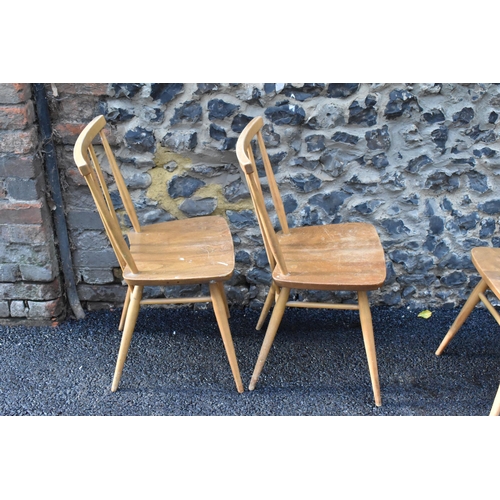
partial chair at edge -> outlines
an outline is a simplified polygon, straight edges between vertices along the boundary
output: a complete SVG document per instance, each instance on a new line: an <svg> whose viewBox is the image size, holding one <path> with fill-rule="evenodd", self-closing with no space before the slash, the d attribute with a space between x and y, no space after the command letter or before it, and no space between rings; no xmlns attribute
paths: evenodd
<svg viewBox="0 0 500 500"><path fill-rule="evenodd" d="M272 283L257 326L259 331L274 302L274 307L250 384L249 389L254 389L274 340L286 307L303 307L359 310L362 331L376 406L381 406L381 398L371 314L366 291L379 289L385 280L386 270L384 251L375 228L369 223L360 222L289 228L283 204L268 156L261 130L264 124L262 117L255 117L245 128L238 139L236 149L238 160L246 178L272 272ZM358 304L339 304L289 301L290 289L324 290L335 291L356 291L358 296ZM252 143L260 154L268 184L281 228L281 232L275 232L265 202Z"/></svg>
<svg viewBox="0 0 500 500"><path fill-rule="evenodd" d="M500 316L486 296L488 290L494 293L497 298L500 299L500 248L479 247L471 249L471 260L481 277L480 281L473 290L448 332L443 339L435 354L440 356L471 313L480 300L485 306L497 322L500 324ZM500 386L490 412L490 416L500 416Z"/></svg>
<svg viewBox="0 0 500 500"><path fill-rule="evenodd" d="M89 187L105 229L122 270L123 278L128 286L127 294L119 327L123 332L111 391L117 390L141 304L180 304L198 302L212 302L217 321L238 392L244 392L228 321L229 311L223 285L232 275L234 270L234 250L232 238L228 225L223 217L215 216L198 217L140 226L131 198L105 134L106 121L103 116L98 116L88 124L77 139L74 150L74 160ZM131 247L125 241L93 143L99 144L99 138L125 208L133 227L127 234ZM211 296L186 298L142 299L143 286L165 286L187 284L208 284Z"/></svg>

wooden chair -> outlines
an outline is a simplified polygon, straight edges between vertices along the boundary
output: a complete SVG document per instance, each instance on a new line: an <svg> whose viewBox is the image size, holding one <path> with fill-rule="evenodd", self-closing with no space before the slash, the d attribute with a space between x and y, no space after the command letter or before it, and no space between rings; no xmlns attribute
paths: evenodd
<svg viewBox="0 0 500 500"><path fill-rule="evenodd" d="M302 307L359 310L361 325L376 406L381 406L381 399L371 314L366 291L378 289L385 281L386 271L384 252L376 230L371 224L360 222L289 228L282 201L265 146L262 134L263 118L255 117L245 128L238 139L236 150L238 159L247 181L272 272L272 283L257 325L257 331L261 328L273 304L275 304L250 384L249 389L254 389L278 329L286 307ZM336 291L357 291L358 304L338 304L288 301L291 289L310 289ZM275 232L265 203L252 145L260 152L273 201L282 231Z"/></svg>
<svg viewBox="0 0 500 500"><path fill-rule="evenodd" d="M216 317L238 392L244 392L228 321L229 311L222 283L230 278L234 269L234 251L232 237L227 223L224 218L217 216L198 217L140 226L131 198L108 142L104 129L106 122L103 116L98 116L88 124L77 139L74 150L75 163L87 182L108 236L122 270L123 279L129 285L119 328L123 333L112 385L113 393L117 389L136 322L140 306L150 304L180 304L198 302L212 302ZM130 247L126 244L93 143L99 136L125 208L133 227L128 236ZM141 299L144 286L184 285L185 284L208 284L211 296L188 298Z"/></svg>
<svg viewBox="0 0 500 500"><path fill-rule="evenodd" d="M458 331L477 304L481 301L492 315L496 321L500 324L500 315L495 309L486 296L488 290L494 293L496 297L500 299L500 248L478 247L471 250L471 260L481 277L481 279L472 292L436 351L437 356L441 355L444 350ZM500 387L489 416L500 415Z"/></svg>

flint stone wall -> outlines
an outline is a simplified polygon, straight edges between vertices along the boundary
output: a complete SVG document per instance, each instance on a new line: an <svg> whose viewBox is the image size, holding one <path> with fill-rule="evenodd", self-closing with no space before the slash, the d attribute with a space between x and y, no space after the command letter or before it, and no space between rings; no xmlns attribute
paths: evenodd
<svg viewBox="0 0 500 500"><path fill-rule="evenodd" d="M463 302L478 279L470 259L470 249L476 246L500 246L498 231L500 166L497 125L500 108L499 84L104 84L47 84L64 193L79 296L88 309L120 304L125 296L119 269L86 186L72 162L72 148L79 132L96 114L104 114L109 124L109 137L143 224L198 215L221 214L228 220L235 242L236 272L226 291L231 304L260 308L270 281L270 271L251 202L237 163L235 145L240 132L253 117L263 115L265 139L291 226L325 224L349 221L373 222L384 245L388 273L384 288L371 294L372 304L414 308L455 307ZM299 297L314 300L331 296L323 292L297 293ZM356 298L352 293L335 294L334 300L348 302ZM157 288L146 291L153 297L174 291ZM110 187L125 225L126 221L114 187ZM176 293L206 293L194 286Z"/></svg>

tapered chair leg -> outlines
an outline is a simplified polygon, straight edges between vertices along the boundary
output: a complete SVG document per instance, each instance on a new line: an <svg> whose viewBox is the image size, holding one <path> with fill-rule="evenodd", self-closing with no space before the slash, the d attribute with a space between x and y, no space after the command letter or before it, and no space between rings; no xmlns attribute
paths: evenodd
<svg viewBox="0 0 500 500"><path fill-rule="evenodd" d="M275 297L277 292L277 287L274 282L273 282L270 288L263 307L256 327L256 331L261 329L270 310L272 305L275 301Z"/></svg>
<svg viewBox="0 0 500 500"><path fill-rule="evenodd" d="M226 311L227 303L220 286L214 282L209 285L214 311L229 362L236 385L237 391L240 393L244 392L244 389L238 365L233 342L228 321L228 316Z"/></svg>
<svg viewBox="0 0 500 500"><path fill-rule="evenodd" d="M227 299L224 288L224 283L222 282L216 282L216 284L219 288L220 292L220 294L222 297L226 311L227 318L229 318L231 317L230 312L228 305Z"/></svg>
<svg viewBox="0 0 500 500"><path fill-rule="evenodd" d="M132 291L127 311L120 347L112 385L112 393L117 390L120 380L124 364L130 344L140 308L140 302L142 297L143 287L141 286L135 286Z"/></svg>
<svg viewBox="0 0 500 500"><path fill-rule="evenodd" d="M499 386L493 405L490 412L489 416L500 416L500 386Z"/></svg>
<svg viewBox="0 0 500 500"><path fill-rule="evenodd" d="M127 313L128 307L130 302L131 290L131 286L128 286L127 289L126 297L123 306L123 308L119 325L118 330L121 331L123 330Z"/></svg>
<svg viewBox="0 0 500 500"><path fill-rule="evenodd" d="M472 311L478 303L480 299L479 294L485 292L488 287L485 281L481 280L476 286L470 295L457 317L435 353L437 356L441 355L443 351L458 331Z"/></svg>
<svg viewBox="0 0 500 500"><path fill-rule="evenodd" d="M282 319L290 293L290 289L286 288L282 288L277 301L274 307L273 311L256 364L253 373L248 390L254 390L259 377L273 342Z"/></svg>
<svg viewBox="0 0 500 500"><path fill-rule="evenodd" d="M376 356L375 344L373 330L372 318L366 291L360 291L358 294L359 309L362 332L368 361L369 370L374 396L376 406L381 406L381 401L380 388Z"/></svg>

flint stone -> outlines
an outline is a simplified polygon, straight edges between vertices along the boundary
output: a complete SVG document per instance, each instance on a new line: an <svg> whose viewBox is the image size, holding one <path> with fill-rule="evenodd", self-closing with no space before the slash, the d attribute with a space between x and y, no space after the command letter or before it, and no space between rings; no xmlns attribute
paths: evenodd
<svg viewBox="0 0 500 500"><path fill-rule="evenodd" d="M444 221L441 217L434 215L430 217L429 222L429 229L432 234L438 235L443 233L444 229Z"/></svg>
<svg viewBox="0 0 500 500"><path fill-rule="evenodd" d="M355 93L359 88L360 83L332 83L328 85L327 92L327 96L331 98L342 98L347 97Z"/></svg>
<svg viewBox="0 0 500 500"><path fill-rule="evenodd" d="M330 129L339 126L343 125L345 122L344 115L342 109L333 104L327 104L316 110L315 114L311 115L306 124L307 127L314 130L319 129Z"/></svg>
<svg viewBox="0 0 500 500"><path fill-rule="evenodd" d="M482 157L491 158L497 156L497 151L492 149L488 147L485 147L479 150L477 149L473 150L473 154L477 157L482 158Z"/></svg>
<svg viewBox="0 0 500 500"><path fill-rule="evenodd" d="M386 167L389 166L389 162L385 153L381 153L379 154L374 156L366 162L370 165L371 165L377 169L381 169Z"/></svg>
<svg viewBox="0 0 500 500"><path fill-rule="evenodd" d="M451 192L456 191L460 185L459 180L459 176L456 174L448 174L444 172L436 172L428 177L425 183L425 189L430 189L437 192L444 190L444 191Z"/></svg>
<svg viewBox="0 0 500 500"><path fill-rule="evenodd" d="M142 88L145 84L137 83L112 83L111 88L114 92L114 98L124 97L131 98L135 96Z"/></svg>
<svg viewBox="0 0 500 500"><path fill-rule="evenodd" d="M492 215L499 214L500 212L500 199L495 199L497 200L490 200L486 202L478 204L478 209L483 212L487 213L488 215Z"/></svg>
<svg viewBox="0 0 500 500"><path fill-rule="evenodd" d="M202 115L202 107L198 102L194 101L188 101L183 103L180 107L176 109L173 117L170 121L171 125L175 125L181 122L197 123L200 119Z"/></svg>
<svg viewBox="0 0 500 500"><path fill-rule="evenodd" d="M226 214L230 223L237 229L249 228L257 226L257 220L253 211L249 210L237 211L227 210Z"/></svg>
<svg viewBox="0 0 500 500"><path fill-rule="evenodd" d="M189 198L182 202L179 208L182 212L191 217L194 216L199 216L208 215L212 214L217 207L217 198Z"/></svg>
<svg viewBox="0 0 500 500"><path fill-rule="evenodd" d="M290 194L286 194L282 199L284 208L286 214L292 213L298 206L298 203L294 196Z"/></svg>
<svg viewBox="0 0 500 500"><path fill-rule="evenodd" d="M480 225L480 230L479 237L482 238L487 238L493 235L495 230L496 225L495 220L491 218L489 218L481 220Z"/></svg>
<svg viewBox="0 0 500 500"><path fill-rule="evenodd" d="M231 124L231 130L237 133L241 133L249 122L254 118L243 114L237 114L234 118Z"/></svg>
<svg viewBox="0 0 500 500"><path fill-rule="evenodd" d="M137 127L133 129L128 131L127 131L124 137L124 140L128 147L133 150L139 152L147 152L154 153L155 149L155 140L153 132L145 129L141 127Z"/></svg>
<svg viewBox="0 0 500 500"><path fill-rule="evenodd" d="M491 143L497 141L497 134L495 134L494 130L480 130L478 125L467 131L466 130L466 135L467 135L477 142Z"/></svg>
<svg viewBox="0 0 500 500"><path fill-rule="evenodd" d="M474 213L468 214L466 215L458 218L457 222L460 229L465 232L475 228L480 219L480 218L477 212L472 212Z"/></svg>
<svg viewBox="0 0 500 500"><path fill-rule="evenodd" d="M127 121L133 118L135 114L129 110L121 108L112 108L107 110L103 113L107 122L114 124Z"/></svg>
<svg viewBox="0 0 500 500"><path fill-rule="evenodd" d="M251 262L250 254L246 251L245 250L241 250L235 253L235 261L242 264L250 264Z"/></svg>
<svg viewBox="0 0 500 500"><path fill-rule="evenodd" d="M382 128L369 131L366 132L365 136L367 143L368 148L372 150L380 149L387 150L391 147L391 141L387 125L384 125Z"/></svg>
<svg viewBox="0 0 500 500"><path fill-rule="evenodd" d="M441 278L440 282L444 285L449 287L453 287L467 283L467 277L465 273L461 271L454 271L448 275Z"/></svg>
<svg viewBox="0 0 500 500"><path fill-rule="evenodd" d="M383 219L380 223L385 230L392 236L396 236L405 233L410 234L410 229L404 225L403 220L387 219Z"/></svg>
<svg viewBox="0 0 500 500"><path fill-rule="evenodd" d="M265 124L262 129L262 134L266 148L270 148L279 146L280 142L280 135L277 133L275 133L273 126L269 124Z"/></svg>
<svg viewBox="0 0 500 500"><path fill-rule="evenodd" d="M315 170L318 166L320 161L316 160L310 160L304 157L296 157L291 160L290 165L293 166L302 167L306 169L311 171Z"/></svg>
<svg viewBox="0 0 500 500"><path fill-rule="evenodd" d="M183 197L187 198L193 195L198 189L206 184L206 183L198 179L188 175L182 176L174 176L168 183L168 194L173 198Z"/></svg>
<svg viewBox="0 0 500 500"><path fill-rule="evenodd" d="M318 178L312 174L306 175L300 173L295 176L290 176L290 179L297 189L302 192L307 193L317 190L322 185L322 181Z"/></svg>
<svg viewBox="0 0 500 500"><path fill-rule="evenodd" d="M211 138L218 141L222 140L226 138L226 133L225 129L215 124L210 124L209 130L209 134Z"/></svg>
<svg viewBox="0 0 500 500"><path fill-rule="evenodd" d="M165 104L171 101L178 95L184 92L184 83L155 83L151 85L151 91L150 95L153 100L160 100L161 104Z"/></svg>
<svg viewBox="0 0 500 500"><path fill-rule="evenodd" d="M423 114L423 117L428 123L433 124L443 122L445 121L445 117L441 109L433 109L428 112Z"/></svg>
<svg viewBox="0 0 500 500"><path fill-rule="evenodd" d="M421 170L420 169L429 164L433 163L431 159L426 155L422 155L409 161L407 166L405 170L411 173L417 173Z"/></svg>
<svg viewBox="0 0 500 500"><path fill-rule="evenodd" d="M257 285L262 284L269 285L272 280L272 276L270 272L266 270L257 268L252 268L247 272L246 277L247 282L251 284Z"/></svg>
<svg viewBox="0 0 500 500"><path fill-rule="evenodd" d="M316 135L312 135L305 137L305 141L307 145L307 150L308 152L312 152L323 151L325 148L325 136L318 134L314 134Z"/></svg>
<svg viewBox="0 0 500 500"><path fill-rule="evenodd" d="M265 116L269 118L272 122L278 125L301 125L305 120L305 113L304 109L296 105L286 103L282 103L282 104L271 107L265 110Z"/></svg>
<svg viewBox="0 0 500 500"><path fill-rule="evenodd" d="M474 111L472 108L468 107L464 107L462 110L454 114L453 115L453 121L456 122L464 124L468 124L474 117Z"/></svg>
<svg viewBox="0 0 500 500"><path fill-rule="evenodd" d="M212 92L218 90L218 84L214 83L198 83L197 86L198 90L194 93L199 94L204 94Z"/></svg>
<svg viewBox="0 0 500 500"><path fill-rule="evenodd" d="M499 115L494 111L492 111L489 116L488 121L488 122L492 124L496 123L497 120Z"/></svg>
<svg viewBox="0 0 500 500"><path fill-rule="evenodd" d="M266 251L264 250L260 250L255 253L254 258L255 264L257 267L265 269L266 267L269 268L269 263Z"/></svg>
<svg viewBox="0 0 500 500"><path fill-rule="evenodd" d="M467 175L469 179L469 187L474 190L481 193L488 191L488 187L487 176L478 172L468 172Z"/></svg>
<svg viewBox="0 0 500 500"><path fill-rule="evenodd" d="M349 144L356 145L359 140L359 137L349 134L345 132L336 132L332 137L332 141L339 142Z"/></svg>
<svg viewBox="0 0 500 500"><path fill-rule="evenodd" d="M224 151L233 150L235 150L237 142L237 138L233 137L230 137L225 139L220 149Z"/></svg>
<svg viewBox="0 0 500 500"><path fill-rule="evenodd" d="M371 100L368 101L370 104L366 108L362 108L359 103L355 99L349 107L349 113L348 124L364 124L368 126L374 126L377 122L377 111L373 108L374 104ZM366 104L368 97L365 100L365 104Z"/></svg>
<svg viewBox="0 0 500 500"><path fill-rule="evenodd" d="M321 93L325 86L325 84L305 83L302 87L298 89L289 84L284 87L283 92L287 97L290 97L302 102L310 98L316 97Z"/></svg>
<svg viewBox="0 0 500 500"><path fill-rule="evenodd" d="M350 194L340 191L333 191L328 193L320 193L313 196L308 200L309 204L320 207L322 209L329 215L336 215L339 209L343 204L345 200L351 196Z"/></svg>
<svg viewBox="0 0 500 500"><path fill-rule="evenodd" d="M389 119L398 117L403 115L404 112L410 112L416 108L421 111L422 109L419 105L416 97L410 92L406 90L397 89L392 91L389 96L389 101L385 109L384 114Z"/></svg>
<svg viewBox="0 0 500 500"><path fill-rule="evenodd" d="M217 119L223 119L232 115L235 111L239 109L240 105L234 105L226 102L220 99L213 99L208 102L207 107L209 113L208 117L210 121Z"/></svg>
<svg viewBox="0 0 500 500"><path fill-rule="evenodd" d="M146 173L136 173L130 177L124 179L127 187L130 189L146 189L151 185L152 181L150 174Z"/></svg>
<svg viewBox="0 0 500 500"><path fill-rule="evenodd" d="M431 133L431 137L432 141L436 144L437 147L444 151L446 146L446 144L448 137L448 129L446 126L442 126L437 129L433 130Z"/></svg>
<svg viewBox="0 0 500 500"><path fill-rule="evenodd" d="M194 150L198 143L197 132L189 131L178 131L174 132L170 132L165 135L161 141L161 145L170 149L173 151L181 152L182 151L190 151Z"/></svg>
<svg viewBox="0 0 500 500"><path fill-rule="evenodd" d="M239 201L251 197L246 184L241 179L237 179L224 187L224 196L226 200L232 203L235 203Z"/></svg>
<svg viewBox="0 0 500 500"><path fill-rule="evenodd" d="M370 214L374 212L380 205L384 203L383 201L379 200L370 200L370 201L359 204L355 206L354 207L355 210L362 214Z"/></svg>

